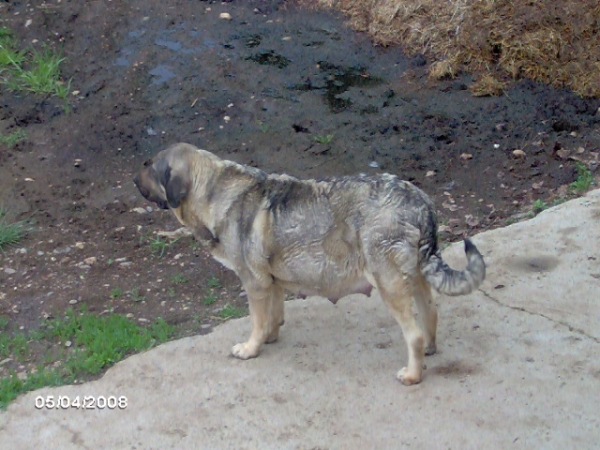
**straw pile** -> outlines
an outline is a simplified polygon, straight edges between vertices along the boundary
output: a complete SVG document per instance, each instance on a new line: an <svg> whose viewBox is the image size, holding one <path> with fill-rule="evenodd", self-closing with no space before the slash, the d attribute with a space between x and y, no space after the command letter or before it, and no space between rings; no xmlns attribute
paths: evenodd
<svg viewBox="0 0 600 450"><path fill-rule="evenodd" d="M375 42L382 45L401 45L408 54L424 53L432 62L429 75L435 78L452 77L461 72L473 73L478 80L472 88L475 95L497 95L502 89L504 79L528 78L557 87L567 87L583 97L600 97L600 2L596 0L300 0L303 4L338 9L348 16L350 25L356 29L370 34Z"/></svg>

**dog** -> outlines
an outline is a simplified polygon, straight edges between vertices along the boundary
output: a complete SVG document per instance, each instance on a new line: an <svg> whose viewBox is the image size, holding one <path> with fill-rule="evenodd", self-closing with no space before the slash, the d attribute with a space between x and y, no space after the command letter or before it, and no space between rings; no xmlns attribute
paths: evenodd
<svg viewBox="0 0 600 450"><path fill-rule="evenodd" d="M486 268L482 255L468 238L464 242L468 265L464 271L453 270L442 260L437 238L437 216L433 202L421 189L393 175L354 176L317 180L303 180L287 175L268 174L258 169L222 159L209 152L181 142L164 150L148 161L133 181L145 199L172 211L180 223L191 230L196 239L202 241L215 259L237 274L248 296L252 332L248 341L233 346L231 353L242 360L257 357L263 344L276 341L284 321L284 294L286 290L301 296L316 295L327 297L334 303L340 298L353 293L369 294L374 286L401 327L408 349L408 363L396 375L405 386L421 382L425 356L436 352L437 311L430 289L452 296L468 294L484 281ZM413 311L413 299L422 322L422 330Z"/></svg>

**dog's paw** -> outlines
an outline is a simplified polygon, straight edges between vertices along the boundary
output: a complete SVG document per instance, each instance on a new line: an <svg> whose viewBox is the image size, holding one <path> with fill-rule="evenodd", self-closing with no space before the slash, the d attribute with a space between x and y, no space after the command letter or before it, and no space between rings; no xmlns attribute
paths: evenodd
<svg viewBox="0 0 600 450"><path fill-rule="evenodd" d="M421 379L421 375L419 374L418 376L413 374L408 374L408 369L405 367L398 371L398 372L396 376L397 378L403 385L408 386L420 383Z"/></svg>
<svg viewBox="0 0 600 450"><path fill-rule="evenodd" d="M424 355L425 354L426 356L430 356L436 353L437 351L436 343L434 342L429 344L425 347Z"/></svg>
<svg viewBox="0 0 600 450"><path fill-rule="evenodd" d="M255 348L247 343L240 343L233 346L231 350L231 354L235 357L244 360L250 359L258 356L258 349Z"/></svg>

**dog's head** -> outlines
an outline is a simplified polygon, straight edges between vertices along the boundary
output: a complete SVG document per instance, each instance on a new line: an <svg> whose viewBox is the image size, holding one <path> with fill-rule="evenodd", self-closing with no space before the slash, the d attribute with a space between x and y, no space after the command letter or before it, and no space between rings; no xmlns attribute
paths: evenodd
<svg viewBox="0 0 600 450"><path fill-rule="evenodd" d="M160 152L153 158L144 163L144 168L135 176L133 180L143 197L150 201L155 203L162 209L176 209L187 196L191 184L190 179L190 170L193 154L198 150L187 144L177 144Z"/></svg>

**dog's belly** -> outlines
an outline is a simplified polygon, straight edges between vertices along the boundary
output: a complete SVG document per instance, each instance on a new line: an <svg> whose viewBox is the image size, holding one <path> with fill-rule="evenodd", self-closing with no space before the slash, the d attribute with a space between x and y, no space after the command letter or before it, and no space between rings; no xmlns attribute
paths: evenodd
<svg viewBox="0 0 600 450"><path fill-rule="evenodd" d="M358 293L370 296L373 286L365 277L361 277L348 280L338 280L327 285L321 285L317 284L309 285L305 283L300 284L276 279L277 284L281 285L285 289L303 298L313 295L326 297L335 305L339 299L349 295Z"/></svg>

